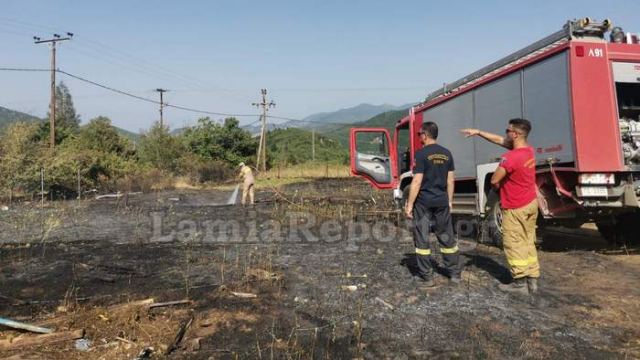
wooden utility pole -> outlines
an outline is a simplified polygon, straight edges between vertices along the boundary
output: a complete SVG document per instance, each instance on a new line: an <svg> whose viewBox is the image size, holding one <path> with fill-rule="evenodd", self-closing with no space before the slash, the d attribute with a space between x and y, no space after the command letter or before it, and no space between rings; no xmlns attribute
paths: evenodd
<svg viewBox="0 0 640 360"><path fill-rule="evenodd" d="M56 43L62 41L70 40L74 35L71 33L67 32L67 37L62 37L58 34L53 34L54 38L44 40L40 38L35 36L33 37L35 44L50 43L52 52L51 61L51 81L50 88L51 86L50 103L50 147L53 148L55 147L55 126L56 104L56 79L55 75L56 71Z"/></svg>
<svg viewBox="0 0 640 360"><path fill-rule="evenodd" d="M263 172L266 171L266 124L267 114L270 107L275 107L276 104L272 101L267 102L266 96L268 91L265 89L261 89L262 101L259 103L252 103L252 105L258 107L262 107L263 112L261 116L262 124L261 129L260 140L258 148L257 159L256 167Z"/></svg>
<svg viewBox="0 0 640 360"><path fill-rule="evenodd" d="M160 116L160 126L163 127L163 109L164 107L163 94L169 90L158 88L157 87L156 92L159 92L160 96L160 110L159 108Z"/></svg>
<svg viewBox="0 0 640 360"><path fill-rule="evenodd" d="M312 161L315 161L315 129L312 129Z"/></svg>

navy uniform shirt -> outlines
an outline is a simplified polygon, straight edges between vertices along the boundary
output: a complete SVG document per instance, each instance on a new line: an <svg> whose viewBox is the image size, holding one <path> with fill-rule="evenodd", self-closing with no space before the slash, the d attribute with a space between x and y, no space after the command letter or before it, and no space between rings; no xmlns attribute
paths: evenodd
<svg viewBox="0 0 640 360"><path fill-rule="evenodd" d="M447 180L449 171L454 171L454 162L450 151L444 147L437 144L432 144L424 147L417 152L415 158L415 163L414 174L423 173L423 179L417 201L427 207L438 207L449 206L449 201L447 191Z"/></svg>

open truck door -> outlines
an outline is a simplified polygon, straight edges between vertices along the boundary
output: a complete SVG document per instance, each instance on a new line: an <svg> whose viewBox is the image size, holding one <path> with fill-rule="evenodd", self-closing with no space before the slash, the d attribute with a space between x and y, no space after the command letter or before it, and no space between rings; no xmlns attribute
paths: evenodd
<svg viewBox="0 0 640 360"><path fill-rule="evenodd" d="M350 131L350 148L351 174L355 176L360 176L367 180L375 187L379 189L391 189L397 186L398 173L396 152L391 140L388 130L383 128L352 128Z"/></svg>

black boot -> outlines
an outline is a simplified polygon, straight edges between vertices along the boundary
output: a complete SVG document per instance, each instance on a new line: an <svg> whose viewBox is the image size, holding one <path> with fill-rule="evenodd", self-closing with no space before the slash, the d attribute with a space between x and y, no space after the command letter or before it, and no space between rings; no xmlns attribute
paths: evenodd
<svg viewBox="0 0 640 360"><path fill-rule="evenodd" d="M529 295L529 290L526 278L520 278L514 279L512 283L506 284L498 284L498 288L502 291L515 294L524 295Z"/></svg>
<svg viewBox="0 0 640 360"><path fill-rule="evenodd" d="M433 274L423 274L419 276L421 281L419 286L422 288L431 288L435 287L436 283L435 282L435 278Z"/></svg>
<svg viewBox="0 0 640 360"><path fill-rule="evenodd" d="M462 278L460 273L451 273L449 279L451 284L456 285L460 285L462 282Z"/></svg>

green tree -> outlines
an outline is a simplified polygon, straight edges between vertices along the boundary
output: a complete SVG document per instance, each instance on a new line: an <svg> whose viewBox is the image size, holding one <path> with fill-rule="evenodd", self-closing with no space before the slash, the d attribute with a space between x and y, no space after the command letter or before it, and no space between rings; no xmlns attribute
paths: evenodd
<svg viewBox="0 0 640 360"><path fill-rule="evenodd" d="M76 135L68 138L56 148L55 153L49 153L45 163L45 175L48 184L53 184L66 189L75 189L77 185L77 173L80 172L82 187L108 187L121 177L136 171L138 168L132 147L128 139L122 137L112 125L108 118L100 116L90 121L87 125L80 127Z"/></svg>
<svg viewBox="0 0 640 360"><path fill-rule="evenodd" d="M250 163L255 155L257 147L257 141L253 138L249 132L239 127L239 123L237 119L232 117L225 119L222 125L212 120L208 117L198 119L198 125L187 129L183 134L183 141L188 150L193 153L204 159L211 160L221 160L233 166L241 162Z"/></svg>
<svg viewBox="0 0 640 360"><path fill-rule="evenodd" d="M148 164L159 169L174 172L178 172L181 158L184 154L184 147L180 141L169 133L168 127L161 126L159 122L155 122L148 132L142 135L140 139L137 151L140 161L145 164Z"/></svg>
<svg viewBox="0 0 640 360"><path fill-rule="evenodd" d="M102 151L108 153L123 155L130 150L130 144L129 140L120 135L114 126L112 126L110 118L100 116L91 120L90 120L88 124L80 128L77 137L77 141L80 148Z"/></svg>
<svg viewBox="0 0 640 360"><path fill-rule="evenodd" d="M295 128L288 128L286 129L276 129L269 132L267 136L267 148L269 149L270 155L276 163L283 165L294 165L304 163L312 160L313 135L311 131ZM348 149L337 141L317 133L315 135L315 160L318 161L338 163L348 163Z"/></svg>
<svg viewBox="0 0 640 360"><path fill-rule="evenodd" d="M74 106L72 97L68 88L62 81L60 84L56 86L56 113L55 120L56 138L55 140L57 145L70 136L78 132L80 121L80 116L77 114ZM48 111L47 117L41 125L40 134L40 138L48 141L50 132L50 122L48 121L50 114Z"/></svg>
<svg viewBox="0 0 640 360"><path fill-rule="evenodd" d="M61 81L60 84L56 86L56 127L59 127L63 129L76 130L79 128L80 120L80 116L76 112L71 94L67 86Z"/></svg>
<svg viewBox="0 0 640 360"><path fill-rule="evenodd" d="M3 188L12 191L16 188L21 188L25 190L35 190L39 181L38 173L40 168L39 159L41 155L42 149L38 140L38 123L32 123L16 122L8 126L0 139L0 181Z"/></svg>

